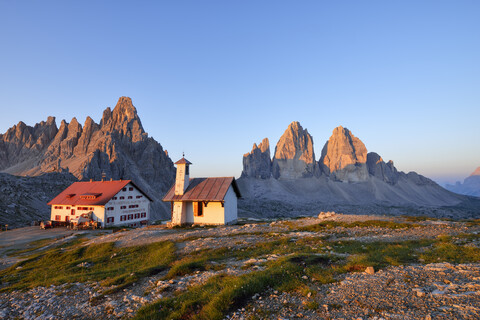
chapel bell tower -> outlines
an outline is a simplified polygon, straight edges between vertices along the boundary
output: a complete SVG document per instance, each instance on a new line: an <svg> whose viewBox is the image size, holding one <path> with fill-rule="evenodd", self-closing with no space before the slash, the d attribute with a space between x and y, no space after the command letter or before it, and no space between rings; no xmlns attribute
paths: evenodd
<svg viewBox="0 0 480 320"><path fill-rule="evenodd" d="M177 166L176 176L175 189L175 195L183 195L189 184L189 164L193 164L186 159L185 160L184 155L183 155L182 159L181 159L175 163Z"/></svg>

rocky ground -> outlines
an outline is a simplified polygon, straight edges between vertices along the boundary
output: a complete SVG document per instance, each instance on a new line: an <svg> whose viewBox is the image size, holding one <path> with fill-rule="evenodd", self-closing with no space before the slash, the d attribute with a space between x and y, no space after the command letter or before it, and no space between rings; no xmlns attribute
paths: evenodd
<svg viewBox="0 0 480 320"><path fill-rule="evenodd" d="M480 319L480 264L464 264L454 265L447 263L434 264L392 267L370 274L365 272L348 275L340 282L330 285L318 286L315 295L311 294L306 296L300 294L271 291L263 295L254 296L248 306L235 311L228 315L227 319L250 319L256 316L263 319Z"/></svg>
<svg viewBox="0 0 480 320"><path fill-rule="evenodd" d="M306 275L302 277L308 290L281 291L270 289L254 295L245 301L241 307L226 314L224 319L480 319L480 262L464 264L439 263L422 264L392 265L381 269L337 274L334 283L324 283ZM361 227L337 226L316 231L307 231L303 228L327 221L342 223L350 223L373 220L392 221L400 219L384 216L326 215L321 219L310 218L252 223L233 226L172 229L156 226L94 236L82 245L112 241L118 246L123 247L168 240L175 242L179 257L187 257L198 251L219 248L238 250L250 248L256 244L272 239L287 237L293 242L311 239L325 239L329 241L359 241L367 244L376 241L389 242L418 239L435 239L442 236L473 235L480 233L479 225L460 222L431 220L410 222L402 219L401 223L410 223L413 227L393 229L375 226ZM124 319L134 317L139 308L165 297L174 297L196 285L204 283L213 276L224 273L237 276L265 269L269 262L283 257L274 253L240 259L228 258L219 262L211 261L216 267L166 279L168 270L142 279L134 284L114 293L102 294L112 287L103 287L97 282L78 282L46 287L37 287L24 291L0 292L0 319ZM326 246L327 253L341 257L349 257L348 253L338 252L333 248ZM478 248L478 237L466 244ZM5 249L5 241L0 245ZM43 276L39 269L39 277Z"/></svg>

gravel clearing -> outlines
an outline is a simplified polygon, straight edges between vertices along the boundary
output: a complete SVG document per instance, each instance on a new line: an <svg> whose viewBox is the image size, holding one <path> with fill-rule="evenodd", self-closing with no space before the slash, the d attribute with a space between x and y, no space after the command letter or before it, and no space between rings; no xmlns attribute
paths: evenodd
<svg viewBox="0 0 480 320"><path fill-rule="evenodd" d="M372 275L365 273L356 273L347 275L342 281L334 284L318 286L316 295L304 296L300 294L269 292L265 295L252 297L252 302L245 307L231 313L224 319L250 319L254 316L258 316L262 319L446 319L480 319L480 264L464 264L454 265L447 263L436 264L392 267L379 271Z"/></svg>

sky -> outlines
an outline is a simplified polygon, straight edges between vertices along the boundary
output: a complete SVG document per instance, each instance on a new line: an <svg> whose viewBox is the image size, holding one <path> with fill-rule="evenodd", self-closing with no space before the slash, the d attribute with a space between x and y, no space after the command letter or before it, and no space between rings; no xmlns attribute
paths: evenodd
<svg viewBox="0 0 480 320"><path fill-rule="evenodd" d="M269 137L272 156L277 142L291 121L299 121L313 137L316 159L320 158L322 148L336 126L342 125L363 141L369 151L378 152L385 161L393 160L397 169L407 172L416 171L442 184L464 179L480 165L480 1L468 1L205 1L0 1L0 133L20 121L33 125L51 116L69 121L75 116L81 124L89 115L98 123L106 106L113 108L120 96L131 96L146 132L165 148L174 162L184 156L192 162L191 176L240 176L243 154L251 150L253 143Z"/></svg>

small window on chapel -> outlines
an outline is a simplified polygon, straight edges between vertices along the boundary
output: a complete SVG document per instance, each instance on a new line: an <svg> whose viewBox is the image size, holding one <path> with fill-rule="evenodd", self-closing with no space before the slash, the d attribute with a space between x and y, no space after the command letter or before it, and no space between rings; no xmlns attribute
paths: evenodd
<svg viewBox="0 0 480 320"><path fill-rule="evenodd" d="M194 216L203 216L203 203L201 202L194 202L193 205L194 212Z"/></svg>
<svg viewBox="0 0 480 320"><path fill-rule="evenodd" d="M185 175L189 175L189 167L187 164L185 167Z"/></svg>

